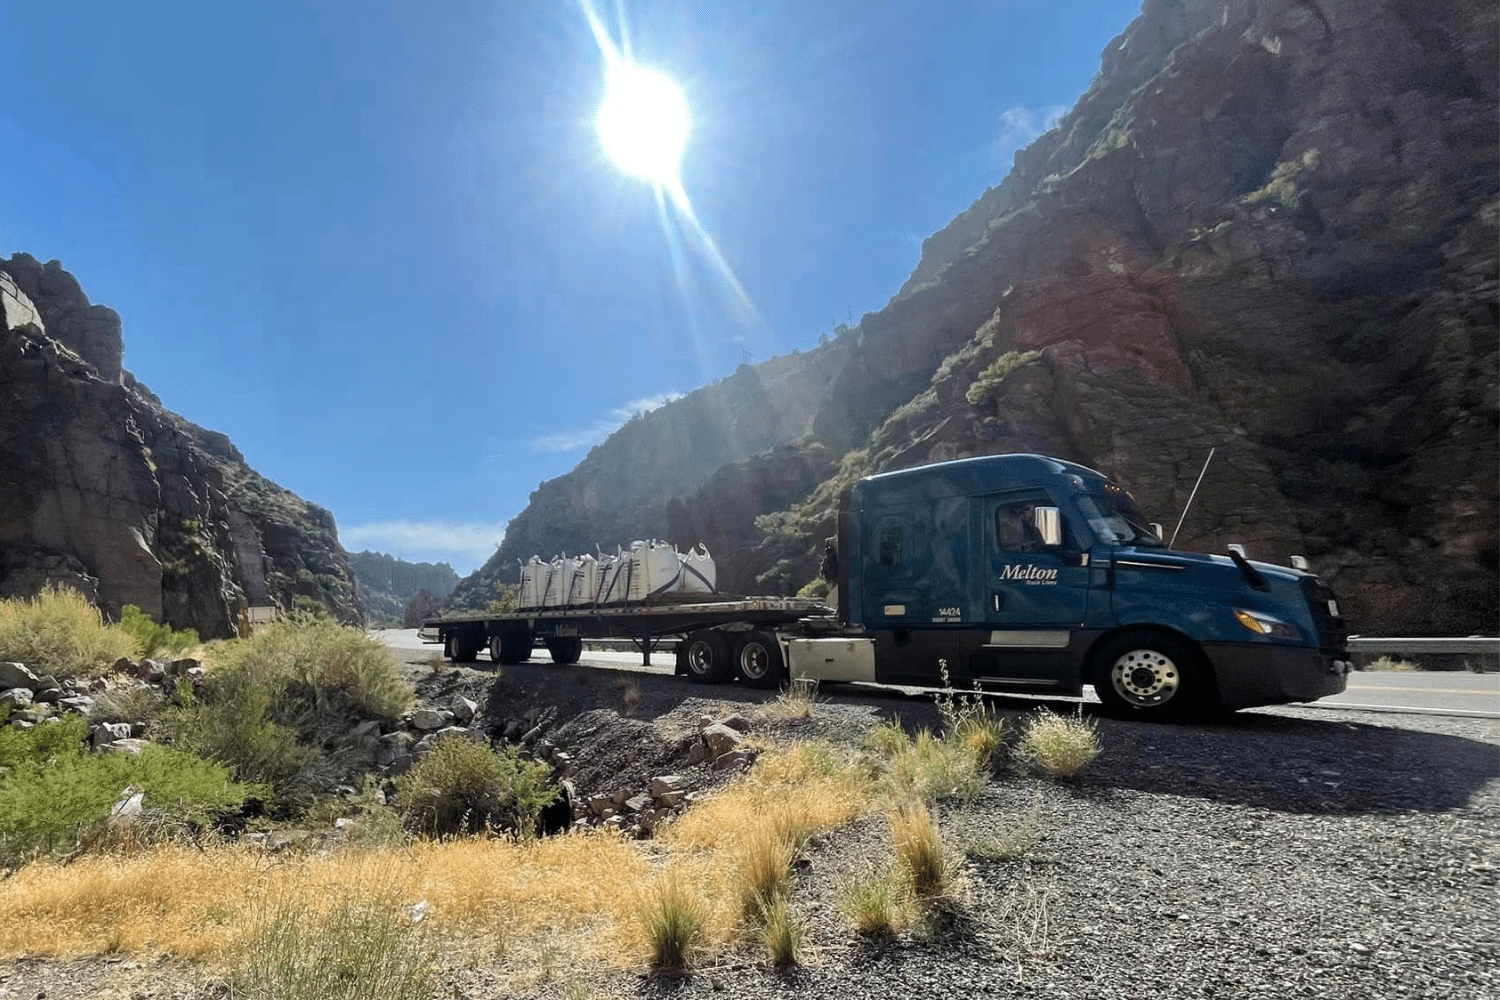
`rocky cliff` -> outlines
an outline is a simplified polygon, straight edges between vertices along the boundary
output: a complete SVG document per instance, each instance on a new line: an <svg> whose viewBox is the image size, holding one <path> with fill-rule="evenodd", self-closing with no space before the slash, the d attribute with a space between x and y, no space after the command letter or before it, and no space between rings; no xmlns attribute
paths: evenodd
<svg viewBox="0 0 1500 1000"><path fill-rule="evenodd" d="M927 243L913 276L884 309L866 316L830 363L837 370L798 410L810 433L784 450L821 479L799 498L803 472L767 473L776 456L727 456L739 464L715 472L700 455L674 487L639 468L635 494L587 537L610 539L674 531L719 539L727 577L787 590L810 578L839 490L863 474L978 454L1040 450L1114 475L1160 520L1173 524L1210 449L1216 455L1176 544L1217 551L1236 541L1268 561L1305 553L1342 593L1358 632L1492 633L1497 628L1497 494L1500 166L1497 162L1497 16L1494 4L1472 0L1245 0L1146 0L1140 17L1105 50L1098 78L1058 127L1018 154L1012 172ZM572 473L543 486L520 518L526 550L549 554L580 539L550 520L625 448L613 437ZM629 446L670 460L675 448L642 424Z"/></svg>
<svg viewBox="0 0 1500 1000"><path fill-rule="evenodd" d="M25 253L0 262L0 596L29 596L54 583L83 591L111 616L129 603L178 628L193 627L207 638L233 634L241 607L266 605L327 611L345 622L363 620L354 584L331 514L270 482L250 468L226 436L197 426L162 407L159 399L124 370L121 320L113 311L90 303L76 280L55 261L42 265Z"/></svg>
<svg viewBox="0 0 1500 1000"><path fill-rule="evenodd" d="M420 594L427 594L424 604L439 603L450 594L459 581L459 576L448 563L411 563L383 553L363 551L348 555L348 563L357 583L360 601L365 611L368 627L405 627L408 605Z"/></svg>

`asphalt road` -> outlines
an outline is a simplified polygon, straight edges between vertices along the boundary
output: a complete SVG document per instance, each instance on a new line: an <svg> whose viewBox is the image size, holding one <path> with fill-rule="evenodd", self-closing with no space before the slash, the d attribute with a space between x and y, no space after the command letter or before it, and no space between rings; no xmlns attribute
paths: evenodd
<svg viewBox="0 0 1500 1000"><path fill-rule="evenodd" d="M1331 710L1369 710L1426 714L1459 715L1500 719L1500 673L1397 671L1363 671L1351 674L1346 693L1312 702L1312 707ZM640 653L585 650L582 663L608 669L648 670L655 673L672 673L674 662L671 650L657 650L650 668L642 668ZM421 642L415 630L384 630L371 633L408 659L423 659L431 655L441 655L441 646ZM545 651L537 650L536 659L546 659ZM481 653L479 662L488 662L488 655Z"/></svg>

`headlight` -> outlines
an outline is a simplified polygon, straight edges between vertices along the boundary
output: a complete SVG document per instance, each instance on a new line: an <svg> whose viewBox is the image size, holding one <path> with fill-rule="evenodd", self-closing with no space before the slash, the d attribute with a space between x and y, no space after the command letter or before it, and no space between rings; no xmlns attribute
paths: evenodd
<svg viewBox="0 0 1500 1000"><path fill-rule="evenodd" d="M1263 613L1241 609L1234 609L1234 615L1241 625L1256 634L1296 640L1301 640L1302 636L1300 632L1295 626Z"/></svg>

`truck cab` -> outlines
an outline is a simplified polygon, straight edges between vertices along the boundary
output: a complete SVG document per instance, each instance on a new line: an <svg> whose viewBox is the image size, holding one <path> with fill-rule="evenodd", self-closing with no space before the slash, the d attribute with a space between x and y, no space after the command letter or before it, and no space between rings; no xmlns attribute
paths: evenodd
<svg viewBox="0 0 1500 1000"><path fill-rule="evenodd" d="M876 682L930 686L944 670L953 685L1077 695L1091 684L1107 707L1125 715L1186 717L1221 709L1317 699L1344 690L1347 670L1346 629L1333 594L1314 574L1248 560L1237 552L1221 555L1170 550L1124 488L1087 467L1039 455L1000 455L955 461L868 477L846 493L839 515L839 615L848 635L860 634L871 648L857 653ZM795 639L787 650L793 675L837 677L836 658L797 649Z"/></svg>

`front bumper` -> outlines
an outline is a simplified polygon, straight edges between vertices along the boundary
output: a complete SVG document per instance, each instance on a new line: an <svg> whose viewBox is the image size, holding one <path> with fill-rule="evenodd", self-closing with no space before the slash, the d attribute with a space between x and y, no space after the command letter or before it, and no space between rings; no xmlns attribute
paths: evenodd
<svg viewBox="0 0 1500 1000"><path fill-rule="evenodd" d="M1221 704L1228 709L1295 702L1307 702L1346 691L1350 663L1347 656L1328 655L1316 649L1261 643L1243 644L1206 644L1204 648L1213 665L1218 685Z"/></svg>

